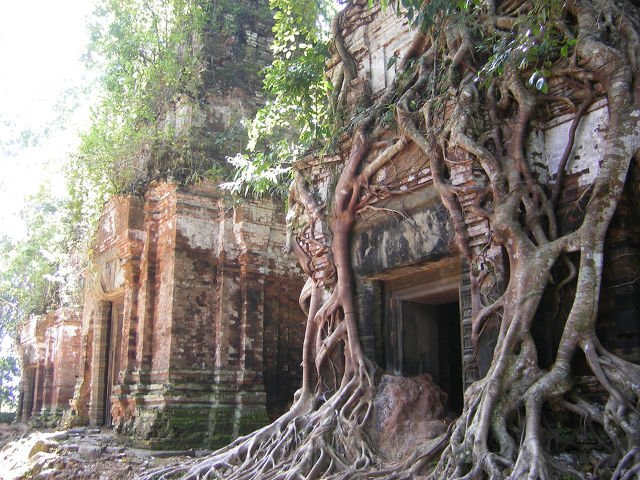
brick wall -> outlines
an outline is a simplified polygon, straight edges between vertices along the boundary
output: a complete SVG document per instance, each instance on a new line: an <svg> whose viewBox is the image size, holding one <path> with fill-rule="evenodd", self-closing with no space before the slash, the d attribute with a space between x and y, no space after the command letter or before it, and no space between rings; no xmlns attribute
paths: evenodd
<svg viewBox="0 0 640 480"><path fill-rule="evenodd" d="M18 415L21 420L44 426L54 426L68 407L73 394L77 376L80 375L81 359L81 324L79 312L72 309L63 308L48 313L42 316L32 316L19 329L17 347L23 370L20 391L22 400Z"/></svg>
<svg viewBox="0 0 640 480"><path fill-rule="evenodd" d="M259 426L282 412L299 386L301 353L305 319L296 302L304 280L293 256L282 253L285 239L283 203L267 198L237 202L228 198L212 184L203 183L181 189L171 183L156 183L142 200L115 198L105 208L96 240L93 275L89 278L84 309L84 374L76 389L76 404L85 406L91 424L111 422L120 433L133 436L140 445L162 447L176 444L220 445Z"/></svg>

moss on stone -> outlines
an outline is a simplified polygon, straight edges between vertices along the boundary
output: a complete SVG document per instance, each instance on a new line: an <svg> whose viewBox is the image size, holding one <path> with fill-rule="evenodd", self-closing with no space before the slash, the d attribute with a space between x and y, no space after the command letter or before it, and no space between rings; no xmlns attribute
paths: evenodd
<svg viewBox="0 0 640 480"><path fill-rule="evenodd" d="M166 449L180 449L203 446L207 437L209 410L205 408L194 408L166 407L160 410L146 410L138 415L131 432L124 432L124 436L131 436L135 445L145 448Z"/></svg>

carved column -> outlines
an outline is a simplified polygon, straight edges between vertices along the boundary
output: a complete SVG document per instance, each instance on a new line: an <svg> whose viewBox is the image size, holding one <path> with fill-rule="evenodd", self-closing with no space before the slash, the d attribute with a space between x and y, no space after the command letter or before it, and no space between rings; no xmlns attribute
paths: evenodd
<svg viewBox="0 0 640 480"><path fill-rule="evenodd" d="M139 325L138 312L138 299L140 287L140 266L144 242L133 238L128 230L127 237L121 249L121 266L123 270L125 279L123 303L123 315L121 353L120 357L121 367L118 378L118 384L130 384L134 382L132 373L136 366L136 345Z"/></svg>

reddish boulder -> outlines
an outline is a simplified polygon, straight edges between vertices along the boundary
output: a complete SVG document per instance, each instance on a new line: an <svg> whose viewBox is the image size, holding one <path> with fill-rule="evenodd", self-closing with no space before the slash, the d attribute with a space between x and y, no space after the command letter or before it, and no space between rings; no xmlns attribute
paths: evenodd
<svg viewBox="0 0 640 480"><path fill-rule="evenodd" d="M425 444L443 433L447 427L446 413L447 395L439 386L435 384L429 374L423 374L416 377L408 378L396 376L385 375L381 378L374 401L374 409L369 431L371 438L381 453L391 460L399 460L413 454L416 445Z"/></svg>

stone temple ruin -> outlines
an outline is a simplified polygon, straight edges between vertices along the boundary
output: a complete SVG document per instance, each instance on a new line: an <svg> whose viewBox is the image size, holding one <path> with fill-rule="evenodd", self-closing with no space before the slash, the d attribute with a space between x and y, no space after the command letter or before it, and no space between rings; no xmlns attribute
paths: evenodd
<svg viewBox="0 0 640 480"><path fill-rule="evenodd" d="M143 198L114 198L104 209L94 256L95 270L88 285L82 319L68 312L57 312L22 328L20 340L26 368L22 390L22 418L55 417L72 402L74 414L68 419L113 427L147 445L165 446L179 438L181 443L217 446L266 422L286 407L299 383L301 350L305 319L296 302L304 279L291 256L282 254L285 232L282 206L271 200L248 200L235 205L209 184L180 188L170 183L158 183ZM352 233L352 261L355 272L360 335L367 354L390 375L411 376L428 373L448 395L448 410L460 411L465 387L485 374L492 357L497 327L487 324L475 351L470 338L472 268L457 250L446 211L432 185L431 172L416 146L407 146L390 167L378 173L394 190L410 192L400 197L380 197L379 206L363 212ZM629 361L640 362L640 285L637 281L640 244L639 192L627 188L608 234L598 334L607 348ZM370 88L374 98L391 80L390 58L401 55L411 38L406 20L359 0L348 3L341 33L358 66L359 78L353 79L347 103L357 110L359 94ZM606 124L606 105L603 99L593 105L581 123L559 206L565 232L579 223L584 191L599 171L593 160ZM562 102L551 102L549 118L528 138L528 157L540 178L552 184L573 115ZM313 192L326 204L350 146L345 136L337 155L301 159L295 169L310 180ZM534 335L543 368L549 366L563 327L552 322L553 298L545 298ZM474 215L465 203L465 226L474 251L497 259L501 252L488 248L490 234L487 221ZM472 159L461 155L452 171L453 185L470 185L475 181ZM57 358L54 351L64 351L83 359L73 366ZM336 53L327 65L329 78L338 77L340 58ZM320 264L312 272L317 283L331 280ZM550 91L572 93L569 85L550 83ZM323 242L322 232L314 232L316 242ZM495 272L499 282L506 272ZM635 166L629 175L640 174Z"/></svg>
<svg viewBox="0 0 640 480"><path fill-rule="evenodd" d="M44 424L55 424L69 407L69 400L73 397L76 380L79 370L82 343L81 332L82 319L76 310L60 309L41 316L33 316L19 328L18 345L22 362L22 377L20 393L20 406L18 419L28 421L36 417Z"/></svg>
<svg viewBox="0 0 640 480"><path fill-rule="evenodd" d="M53 423L71 406L64 420L70 423L113 426L119 433L136 438L138 444L159 447L175 444L219 446L262 425L286 408L299 384L300 345L304 334L304 318L297 301L303 280L292 256L283 254L285 232L283 205L268 199L234 203L223 196L213 185L203 184L182 189L165 182L152 188L143 199L115 197L105 207L99 225L93 255L93 271L87 281L82 320L64 311L51 314L34 324L40 336L30 334L33 322L23 327L20 342L27 373L23 387L22 418L41 417L39 421Z"/></svg>
<svg viewBox="0 0 640 480"><path fill-rule="evenodd" d="M287 407L300 383L301 346L306 321L297 301L304 279L293 255L284 253L285 229L284 201L267 198L237 201L207 181L185 187L169 180L150 184L141 196L115 197L104 207L94 243L81 314L63 309L32 320L21 328L18 345L25 371L21 391L20 419L49 426L57 423L108 426L142 446L158 448L177 446L219 446L274 419ZM210 159L220 162L244 148L242 136L237 134L239 121L250 117L263 102L260 70L271 62L271 14L266 0L239 0L233 8L214 5L213 25L225 25L212 31L203 79L206 90L203 112L196 114L180 98L166 110L163 121L179 134L193 125L205 137L197 140L210 148Z"/></svg>
<svg viewBox="0 0 640 480"><path fill-rule="evenodd" d="M454 413L461 411L464 391L472 382L484 376L490 366L498 331L496 323L488 323L483 330L476 351L471 340L471 285L477 273L458 250L448 214L433 186L429 163L414 143L410 144L372 179L372 183L403 195L380 194L369 207L359 213L351 236L351 259L354 271L360 337L367 354L390 375L408 377L428 373L447 394L447 409ZM633 164L625 192L610 227L606 243L603 288L599 307L598 334L605 347L628 361L640 363L640 286L636 280L640 267L640 217L635 207L640 199L636 186L640 170ZM358 101L366 91L374 102L391 80L395 66L389 66L393 57L402 57L412 38L407 20L379 7L368 8L367 0L355 0L346 6L340 29L345 45L357 65L358 78L352 80L345 104L351 106L346 118L354 118L358 112ZM580 122L572 161L568 167L558 205L561 232L571 231L581 221L587 188L598 173L597 154L608 121L605 99L594 103ZM552 185L574 115L564 102L550 102L549 118L528 137L527 153L536 173L543 183ZM329 156L309 156L296 164L299 176L306 179L311 193L324 204L331 202L337 177L351 150L350 137L346 135L341 140L340 152ZM543 299L532 333L538 350L540 366L547 369L552 363L564 325L554 320L555 302L551 291ZM472 212L473 193L461 201L466 231L475 257L492 259L492 264L501 265L501 249L491 248L488 222ZM452 186L473 186L475 181L473 158L461 152L450 167ZM341 78L341 60L335 49L326 74L335 82ZM571 86L551 81L550 95L572 95ZM313 265L312 275L318 283L329 282L331 273ZM509 277L507 272L495 271L492 275L498 287ZM303 234L316 242L326 242L324 231ZM382 139L393 143L395 131L391 124ZM449 112L455 114L455 105L449 105Z"/></svg>

